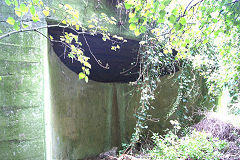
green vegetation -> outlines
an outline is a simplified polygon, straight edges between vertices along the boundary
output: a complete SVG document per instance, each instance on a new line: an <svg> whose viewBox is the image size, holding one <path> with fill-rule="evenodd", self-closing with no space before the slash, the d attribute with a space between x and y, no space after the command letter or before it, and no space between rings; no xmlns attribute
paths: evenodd
<svg viewBox="0 0 240 160"><path fill-rule="evenodd" d="M140 133L141 128L146 128L144 123L147 118L146 112L152 107L151 103L154 99L154 93L161 76L166 70L170 73L174 74L177 66L181 71L178 81L180 85L176 102L170 112L168 117L177 112L179 122L188 122L192 118L188 116L188 103L191 103L200 94L195 82L199 80L199 76L203 78L207 85L208 95L202 95L206 100L211 102L208 106L204 105L195 106L194 110L202 110L216 107L216 97L219 97L225 87L229 90L232 104L238 103L240 96L239 92L240 78L240 65L239 38L240 22L238 9L240 5L239 1L224 0L220 1L202 0L195 1L155 0L143 1L145 0L127 0L123 2L129 14L129 29L134 31L136 37L141 35L140 52L142 56L142 66L141 75L144 79L139 79L138 83L141 87L142 96L138 114L138 125L136 130ZM175 50L177 52L175 58L173 55ZM239 109L239 105L235 105L235 109Z"/></svg>
<svg viewBox="0 0 240 160"><path fill-rule="evenodd" d="M174 133L170 132L162 137L163 136L154 135L153 138L155 145L154 149L150 151L152 159L177 160L175 159L197 159L216 160L221 159L222 155L224 154L220 152L227 146L227 142L214 138L210 135L204 132L200 132L194 131L193 132L188 134L184 137L180 138L176 135Z"/></svg>
<svg viewBox="0 0 240 160"><path fill-rule="evenodd" d="M141 140L141 134L147 127L147 122L151 116L147 111L157 106L152 106L155 96L155 90L161 80L160 76L166 73L175 74L176 69L180 69L181 73L176 81L179 83L178 96L175 103L172 106L166 119L174 116L180 123L182 127L193 124L199 115L193 116L192 112L198 113L203 111L212 110L218 110L218 104L217 99L221 96L223 91L226 90L230 93L230 103L220 104L229 107L225 112L239 114L240 88L240 44L239 40L240 34L240 26L239 11L240 1L224 0L219 1L205 0L188 1L166 0L147 0L125 0L124 5L129 15L129 29L133 31L135 35L141 37L140 47L139 51L142 57L141 64L142 69L140 75L143 77L136 82L140 85L141 94L141 98L137 116L137 123L131 145ZM207 138L205 133L194 132L190 133L183 139L179 139L175 134L169 133L163 137L156 140L155 157L158 159L177 159L181 158L208 159L219 159L218 150L221 145L215 143L211 136ZM206 95L201 92L206 85ZM204 141L208 146L202 146ZM182 147L186 147L184 152ZM202 100L198 101L199 96ZM197 100L198 104L194 104Z"/></svg>

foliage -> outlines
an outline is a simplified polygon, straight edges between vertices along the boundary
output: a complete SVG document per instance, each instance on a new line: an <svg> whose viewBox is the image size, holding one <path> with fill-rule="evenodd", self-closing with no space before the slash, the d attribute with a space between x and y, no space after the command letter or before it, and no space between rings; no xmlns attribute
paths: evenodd
<svg viewBox="0 0 240 160"><path fill-rule="evenodd" d="M152 159L167 159L171 160L184 159L207 159L211 160L214 159L216 160L221 158L223 149L227 147L227 142L214 138L210 135L204 132L198 132L194 130L194 131L190 132L185 136L181 138L179 138L176 134L176 133L180 128L180 127L177 121L171 121L174 126L174 127L173 131L169 131L165 136L160 136L156 134L153 135L153 138L155 145L154 149L150 151Z"/></svg>
<svg viewBox="0 0 240 160"><path fill-rule="evenodd" d="M169 73L175 73L176 68L180 69L182 73L178 76L178 81L180 85L176 102L170 112L169 116L176 111L182 111L186 113L178 115L178 119L189 119L188 112L188 104L201 94L194 82L198 81L195 77L202 76L207 84L210 102L216 102L214 99L219 96L224 88L228 88L234 101L239 101L240 69L239 71L240 64L239 37L240 22L238 9L240 5L240 1L224 0L218 1L204 0L188 1L166 0L125 0L124 5L129 14L129 29L134 31L136 36L141 36L140 49L140 53L142 57L141 66L141 77L138 81L141 87L141 98L138 115L137 131L140 132L141 128L146 128L144 123L149 116L145 112L153 107L150 102L155 99L154 92L161 77L166 71ZM204 99L209 99L202 95Z"/></svg>
<svg viewBox="0 0 240 160"><path fill-rule="evenodd" d="M112 39L109 32L108 34L108 29L105 24L116 25L117 20L113 17L109 17L104 13L98 16L96 15L92 15L91 20L88 21L89 25L87 27L82 24L79 17L80 13L69 4L59 4L58 8L51 8L47 6L40 0L26 0L20 2L16 0L5 0L5 3L10 7L14 8L15 16L10 16L6 19L6 23L13 27L14 31L10 31L3 27L0 27L0 40L6 37L16 33L29 31L33 31L37 32L47 38L51 42L60 42L65 47L65 51L69 50L68 57L72 59L80 62L83 71L79 75L79 79L85 79L86 82L88 82L88 77L90 73L91 65L88 61L90 58L84 55L84 49L82 48L82 44L78 39L79 35L83 35L85 41L93 57L102 68L108 69L109 65L103 65L95 56L91 51L90 47L85 36L87 34L94 35L101 34L103 41L107 40L112 41L112 45L111 49L114 50L120 49L119 43L127 42L122 37L114 35ZM44 35L40 30L44 28L50 28L53 27L59 27L71 29L73 33L69 33L65 31L59 40L55 39L50 35ZM57 13L62 14L57 16L64 17L64 18L56 24L48 24L45 26L33 27L33 25L29 24L29 16L34 23L41 22L44 24L46 18Z"/></svg>

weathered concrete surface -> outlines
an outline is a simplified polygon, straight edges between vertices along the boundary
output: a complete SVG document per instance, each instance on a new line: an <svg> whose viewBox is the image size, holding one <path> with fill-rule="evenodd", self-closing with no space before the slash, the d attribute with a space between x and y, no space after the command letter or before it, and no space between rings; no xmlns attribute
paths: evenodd
<svg viewBox="0 0 240 160"><path fill-rule="evenodd" d="M41 160L45 159L45 149L44 108L44 100L43 96L44 86L43 72L44 70L43 59L46 55L47 43L46 39L34 32L28 32L24 33L19 33L0 40L0 75L2 79L0 82L0 160L24 160L28 159L37 160ZM6 5L4 1L0 1L0 27L3 32L8 32L14 29L2 21L6 20L8 16L13 15L14 10ZM47 30L41 30L45 35Z"/></svg>
<svg viewBox="0 0 240 160"><path fill-rule="evenodd" d="M119 146L123 143L129 142L135 126L136 118L133 116L139 104L139 92L136 91L136 87L131 86L127 84L115 83L102 83L93 81L89 81L89 83L79 80L77 74L73 72L64 65L51 48L49 55L50 76L51 86L52 125L53 131L52 137L53 141L52 149L53 159L81 159L85 157L96 155L102 152L110 149L114 146ZM156 108L154 116L160 118L160 123L154 125L150 124L154 130L154 128L159 131L166 128L168 124L165 118L170 106L174 103L177 95L177 84L173 85L173 80L166 76L162 78L162 81L159 85L157 96L157 101L154 105Z"/></svg>
<svg viewBox="0 0 240 160"><path fill-rule="evenodd" d="M117 138L114 136L119 134L119 119L114 116L118 116L118 108L113 108L113 97L116 101L117 96L112 84L102 83L91 81L87 84L83 81L79 81L77 74L71 71L65 66L60 61L55 53L51 52L49 59L51 87L52 118L53 138L53 159L79 159L97 154L111 148L111 146L119 144ZM117 139L113 141L112 139Z"/></svg>
<svg viewBox="0 0 240 160"><path fill-rule="evenodd" d="M71 5L74 9L78 10L80 14L79 19L83 26L87 28L89 24L87 21L92 19L92 16L95 15L100 16L102 12L103 13L107 14L110 18L112 16L117 19L118 23L117 25L106 24L105 20L99 24L105 26L109 29L109 32L116 35L123 36L126 38L133 39L137 39L137 38L132 31L128 30L128 26L129 26L125 11L121 9L116 9L117 0L59 0L47 0L47 2L46 2L50 8L52 8L56 9L56 13L51 15L52 16L48 17L48 21L51 22L55 23L61 21L65 16L60 12L59 11L59 4L67 4Z"/></svg>
<svg viewBox="0 0 240 160"><path fill-rule="evenodd" d="M2 81L0 81L0 155L1 159L5 160L14 159L37 159L41 160L45 158L44 119L44 111L43 109L44 105L43 92L43 58L47 44L45 40L36 33L24 33L22 34L17 34L0 41L1 54L0 55L0 76L2 76ZM46 29L42 31L46 33Z"/></svg>

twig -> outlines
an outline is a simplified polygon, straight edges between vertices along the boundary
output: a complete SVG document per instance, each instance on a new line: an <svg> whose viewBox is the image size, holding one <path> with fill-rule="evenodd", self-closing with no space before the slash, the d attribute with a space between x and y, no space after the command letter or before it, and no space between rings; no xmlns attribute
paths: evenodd
<svg viewBox="0 0 240 160"><path fill-rule="evenodd" d="M90 53L98 64L100 66L105 69L109 69L109 67L107 63L106 66L103 66L93 53L91 50L91 49L84 34L83 33L83 37L88 47Z"/></svg>

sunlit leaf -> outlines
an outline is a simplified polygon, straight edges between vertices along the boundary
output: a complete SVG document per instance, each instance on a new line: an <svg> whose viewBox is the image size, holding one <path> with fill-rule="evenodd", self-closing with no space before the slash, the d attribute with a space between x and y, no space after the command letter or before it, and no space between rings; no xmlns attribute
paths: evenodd
<svg viewBox="0 0 240 160"><path fill-rule="evenodd" d="M20 23L19 22L15 22L14 25L14 27L13 28L18 31L19 29L20 31Z"/></svg>
<svg viewBox="0 0 240 160"><path fill-rule="evenodd" d="M22 15L22 12L18 10L15 10L15 14L19 17L23 16Z"/></svg>
<svg viewBox="0 0 240 160"><path fill-rule="evenodd" d="M35 15L36 11L34 6L33 4L30 8L30 13L33 15Z"/></svg>
<svg viewBox="0 0 240 160"><path fill-rule="evenodd" d="M168 50L164 50L163 52L164 54L168 54Z"/></svg>
<svg viewBox="0 0 240 160"><path fill-rule="evenodd" d="M76 30L79 30L80 28L80 26L78 25L76 25Z"/></svg>
<svg viewBox="0 0 240 160"><path fill-rule="evenodd" d="M9 7L11 4L10 0L5 0L5 2Z"/></svg>
<svg viewBox="0 0 240 160"><path fill-rule="evenodd" d="M130 14L129 12L129 18L133 18L136 14L131 12Z"/></svg>
<svg viewBox="0 0 240 160"><path fill-rule="evenodd" d="M208 41L208 39L205 39L203 42L203 44L206 44Z"/></svg>
<svg viewBox="0 0 240 160"><path fill-rule="evenodd" d="M2 30L0 30L0 33L2 33Z"/></svg>
<svg viewBox="0 0 240 160"><path fill-rule="evenodd" d="M13 5L14 3L15 7L16 7L20 6L18 4L18 0L14 0Z"/></svg>
<svg viewBox="0 0 240 160"><path fill-rule="evenodd" d="M43 2L41 1L38 3L43 6Z"/></svg>
<svg viewBox="0 0 240 160"><path fill-rule="evenodd" d="M68 10L73 10L73 9L69 4L65 4L65 8L70 9Z"/></svg>
<svg viewBox="0 0 240 160"><path fill-rule="evenodd" d="M169 20L173 25L176 21L176 16L174 15L171 15L169 18Z"/></svg>
<svg viewBox="0 0 240 160"><path fill-rule="evenodd" d="M85 82L88 83L88 76L85 76Z"/></svg>
<svg viewBox="0 0 240 160"><path fill-rule="evenodd" d="M85 71L86 75L89 75L90 73L89 69L86 69Z"/></svg>
<svg viewBox="0 0 240 160"><path fill-rule="evenodd" d="M135 30L136 28L136 24L135 23L131 23L129 26L130 31L131 30Z"/></svg>
<svg viewBox="0 0 240 160"><path fill-rule="evenodd" d="M39 15L34 15L36 16L32 16L33 23L34 22L40 21L39 17L37 16Z"/></svg>
<svg viewBox="0 0 240 160"><path fill-rule="evenodd" d="M21 12L23 12L27 13L29 8L23 3L21 3L19 8Z"/></svg>
<svg viewBox="0 0 240 160"><path fill-rule="evenodd" d="M49 10L44 10L42 11L43 13L46 17L49 16L50 13Z"/></svg>
<svg viewBox="0 0 240 160"><path fill-rule="evenodd" d="M91 66L89 62L85 61L84 64L86 67L91 68Z"/></svg>
<svg viewBox="0 0 240 160"><path fill-rule="evenodd" d="M50 34L49 38L52 40L53 40L53 38Z"/></svg>
<svg viewBox="0 0 240 160"><path fill-rule="evenodd" d="M22 24L22 27L25 28L30 27L28 25L24 24Z"/></svg>
<svg viewBox="0 0 240 160"><path fill-rule="evenodd" d="M89 25L88 28L94 28L96 26L92 25Z"/></svg>
<svg viewBox="0 0 240 160"><path fill-rule="evenodd" d="M179 22L183 25L185 25L187 22L185 18L183 17L179 19L181 20Z"/></svg>
<svg viewBox="0 0 240 160"><path fill-rule="evenodd" d="M86 75L85 74L81 72L80 74L79 72L79 79L81 79L85 78Z"/></svg>
<svg viewBox="0 0 240 160"><path fill-rule="evenodd" d="M142 33L138 30L140 29L137 29L134 31L135 35L136 36L138 36Z"/></svg>
<svg viewBox="0 0 240 160"><path fill-rule="evenodd" d="M125 3L125 7L126 9L130 9L132 5L127 3Z"/></svg>
<svg viewBox="0 0 240 160"><path fill-rule="evenodd" d="M65 24L67 23L66 20L62 20L62 23Z"/></svg>
<svg viewBox="0 0 240 160"><path fill-rule="evenodd" d="M1 82L2 78L0 75L0 80Z"/></svg>
<svg viewBox="0 0 240 160"><path fill-rule="evenodd" d="M39 0L32 0L32 1L34 4L38 4L39 2Z"/></svg>
<svg viewBox="0 0 240 160"><path fill-rule="evenodd" d="M6 22L12 25L14 25L15 21L16 20L12 17L8 17L7 21Z"/></svg>

